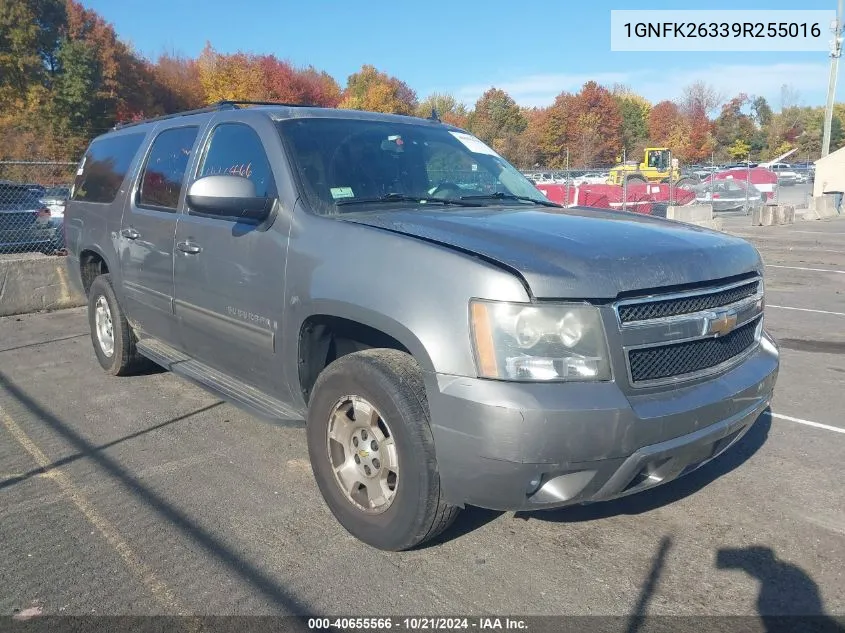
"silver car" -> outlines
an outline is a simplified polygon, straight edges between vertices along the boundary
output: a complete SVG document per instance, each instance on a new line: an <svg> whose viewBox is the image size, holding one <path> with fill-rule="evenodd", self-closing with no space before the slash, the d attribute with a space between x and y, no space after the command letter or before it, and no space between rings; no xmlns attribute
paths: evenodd
<svg viewBox="0 0 845 633"><path fill-rule="evenodd" d="M764 268L759 253L744 240L714 231L643 215L590 208L560 208L478 137L439 121L358 111L224 102L213 107L124 126L95 139L84 155L66 212L69 275L87 294L93 352L109 375L131 374L150 359L262 417L285 424L304 419L310 462L320 493L333 514L351 534L380 549L412 548L445 530L466 504L501 510L540 510L611 499L669 482L716 458L742 437L769 405L778 373L778 347L764 330Z"/></svg>
<svg viewBox="0 0 845 633"><path fill-rule="evenodd" d="M712 204L714 211L734 211L744 209L751 209L765 205L765 195L751 183L740 180L727 178L729 179L715 179L711 182L703 183L696 185L692 188L696 195L696 202L703 204Z"/></svg>

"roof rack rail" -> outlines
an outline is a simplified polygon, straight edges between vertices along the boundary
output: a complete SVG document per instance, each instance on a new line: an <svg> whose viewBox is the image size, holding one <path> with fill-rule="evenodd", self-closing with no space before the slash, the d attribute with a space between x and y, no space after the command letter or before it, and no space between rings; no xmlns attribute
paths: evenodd
<svg viewBox="0 0 845 633"><path fill-rule="evenodd" d="M200 108L168 114L130 122L120 122L116 124L113 129L117 130L145 123L153 122L191 115L233 109L238 109L242 106L264 105L269 106L304 107L310 107L306 104L286 103L282 102L239 100L222 100L208 106Z"/></svg>

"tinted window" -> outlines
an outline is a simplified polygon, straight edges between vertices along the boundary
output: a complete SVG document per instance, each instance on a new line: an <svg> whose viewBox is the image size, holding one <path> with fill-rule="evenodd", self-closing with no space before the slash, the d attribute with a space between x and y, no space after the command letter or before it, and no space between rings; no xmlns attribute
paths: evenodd
<svg viewBox="0 0 845 633"><path fill-rule="evenodd" d="M311 209L319 213L332 213L365 210L368 203L391 194L398 194L409 198L434 196L444 199L460 199L466 196L489 196L494 193L525 196L537 201L549 202L532 183L490 148L471 135L439 125L340 118L302 118L280 122L278 126L296 170ZM512 204L493 197L478 204ZM427 208L411 199L402 203Z"/></svg>
<svg viewBox="0 0 845 633"><path fill-rule="evenodd" d="M103 138L92 143L86 153L75 180L72 199L90 202L109 203L115 199L133 159L145 136L144 132Z"/></svg>
<svg viewBox="0 0 845 633"><path fill-rule="evenodd" d="M163 131L154 139L142 176L139 204L173 210L177 208L183 180L190 159L191 153L198 131L198 127L181 127Z"/></svg>
<svg viewBox="0 0 845 633"><path fill-rule="evenodd" d="M245 124L222 124L214 129L202 165L200 176L227 174L242 176L254 181L256 189L256 195L262 197L271 197L276 194L271 169L262 143L256 132Z"/></svg>

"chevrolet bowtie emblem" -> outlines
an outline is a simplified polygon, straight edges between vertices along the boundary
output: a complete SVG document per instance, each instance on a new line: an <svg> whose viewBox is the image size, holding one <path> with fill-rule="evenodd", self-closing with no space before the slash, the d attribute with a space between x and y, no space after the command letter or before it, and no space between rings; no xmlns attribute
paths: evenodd
<svg viewBox="0 0 845 633"><path fill-rule="evenodd" d="M724 312L716 314L708 320L707 334L719 336L722 336L729 333L735 329L737 322L737 313L730 311L732 312Z"/></svg>

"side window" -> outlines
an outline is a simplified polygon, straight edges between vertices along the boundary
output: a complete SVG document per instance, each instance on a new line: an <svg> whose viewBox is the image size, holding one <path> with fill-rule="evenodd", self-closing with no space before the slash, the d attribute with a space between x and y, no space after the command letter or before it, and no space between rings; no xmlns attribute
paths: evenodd
<svg viewBox="0 0 845 633"><path fill-rule="evenodd" d="M262 143L257 133L249 126L239 123L218 125L213 131L202 162L199 177L212 175L227 174L242 176L251 179L255 185L257 196L272 197L276 194L271 168Z"/></svg>
<svg viewBox="0 0 845 633"><path fill-rule="evenodd" d="M159 134L153 142L142 175L138 203L143 206L149 206L166 210L176 210L184 177L190 158L192 149L198 133L198 127L192 126L165 130Z"/></svg>
<svg viewBox="0 0 845 633"><path fill-rule="evenodd" d="M81 201L99 203L111 203L115 198L137 151L145 136L145 132L108 137L95 141L91 144L78 168L72 191L72 199Z"/></svg>

